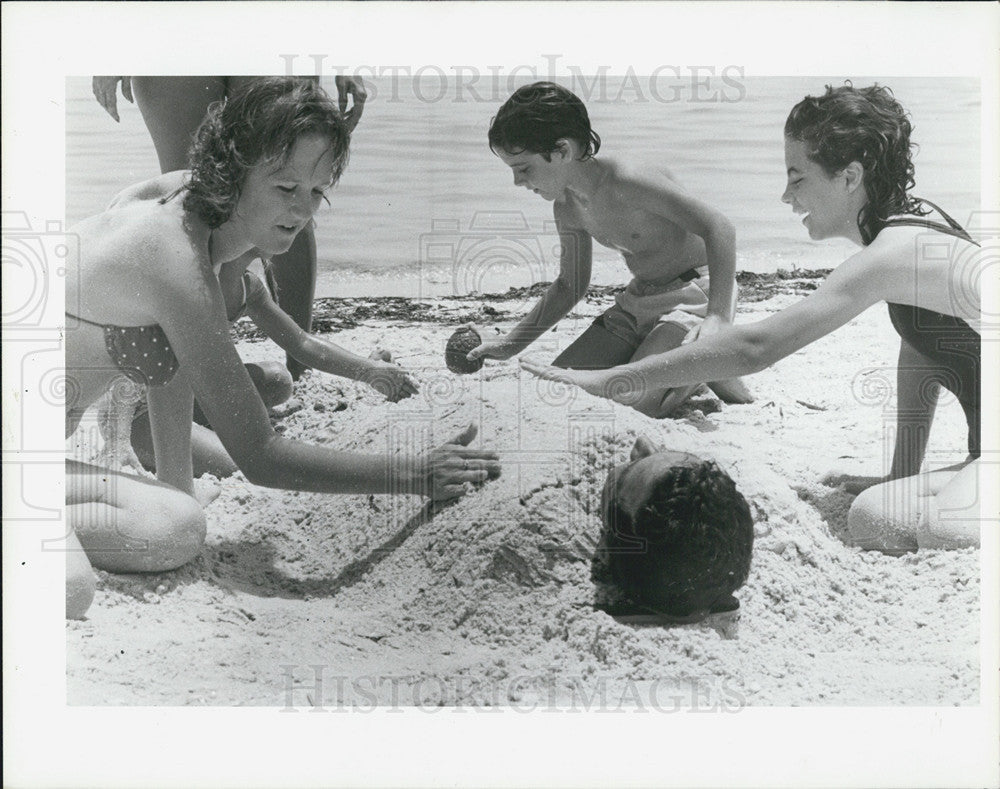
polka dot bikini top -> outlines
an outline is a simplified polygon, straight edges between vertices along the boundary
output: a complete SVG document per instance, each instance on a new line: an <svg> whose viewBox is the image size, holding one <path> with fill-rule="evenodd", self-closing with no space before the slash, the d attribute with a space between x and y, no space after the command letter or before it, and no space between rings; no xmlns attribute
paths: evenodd
<svg viewBox="0 0 1000 789"><path fill-rule="evenodd" d="M106 349L113 363L133 382L150 386L163 386L171 381L180 365L162 328L158 325L123 327L100 324L74 316L68 316L85 323L97 326L103 329Z"/></svg>

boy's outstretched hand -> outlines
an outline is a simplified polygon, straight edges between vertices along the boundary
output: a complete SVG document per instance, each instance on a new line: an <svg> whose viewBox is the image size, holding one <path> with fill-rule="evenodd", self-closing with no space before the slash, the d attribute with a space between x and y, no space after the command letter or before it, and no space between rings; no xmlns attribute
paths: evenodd
<svg viewBox="0 0 1000 789"><path fill-rule="evenodd" d="M493 339L486 339L478 346L470 351L465 358L471 362L486 358L504 361L511 358L522 350L521 346L509 340L507 336L503 335ZM476 331L482 337L484 333L470 323L468 327Z"/></svg>
<svg viewBox="0 0 1000 789"><path fill-rule="evenodd" d="M481 358L485 358L499 360L503 361L511 358L517 354L520 349L508 342L503 338L486 340L481 344L468 353L466 358L470 361L475 361Z"/></svg>

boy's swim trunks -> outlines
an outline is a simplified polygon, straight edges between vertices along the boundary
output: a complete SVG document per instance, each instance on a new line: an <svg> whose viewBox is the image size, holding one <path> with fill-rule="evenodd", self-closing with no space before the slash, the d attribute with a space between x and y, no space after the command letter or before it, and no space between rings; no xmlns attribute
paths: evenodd
<svg viewBox="0 0 1000 789"><path fill-rule="evenodd" d="M642 282L634 278L622 293L616 296L615 304L599 317L596 323L637 349L649 333L660 323L675 323L687 331L698 325L706 317L709 298L709 280L706 266L689 270L675 279L664 282Z"/></svg>

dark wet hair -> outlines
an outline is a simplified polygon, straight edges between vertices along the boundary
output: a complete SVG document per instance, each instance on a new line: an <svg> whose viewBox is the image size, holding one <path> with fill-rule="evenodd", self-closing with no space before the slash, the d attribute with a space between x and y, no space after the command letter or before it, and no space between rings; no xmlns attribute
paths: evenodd
<svg viewBox="0 0 1000 789"><path fill-rule="evenodd" d="M857 220L863 242L868 245L878 234L891 216L901 214L923 215L929 212L920 208L920 198L909 197L908 192L915 184L910 136L912 127L906 112L887 87L876 84L865 88L856 88L849 82L835 89L828 85L822 97L807 96L792 109L786 121L784 132L786 137L806 143L809 158L821 166L830 175L841 171L854 160L864 167L864 185L868 199Z"/></svg>
<svg viewBox="0 0 1000 789"><path fill-rule="evenodd" d="M334 182L338 180L347 164L350 135L341 113L336 104L315 80L288 77L255 79L226 99L213 105L198 130L189 155L190 173L183 200L185 210L197 216L211 228L219 227L232 217L250 169L261 162L274 161L280 164L286 160L296 142L305 135L319 135L327 139L334 154Z"/></svg>
<svg viewBox="0 0 1000 789"><path fill-rule="evenodd" d="M517 89L502 106L491 122L488 135L490 149L495 153L500 150L512 153L528 152L542 154L548 161L552 152L558 150L557 142L561 139L577 140L583 151L581 160L590 158L599 151L601 141L599 136L591 127L587 109L581 100L569 90L552 82L537 82Z"/></svg>
<svg viewBox="0 0 1000 789"><path fill-rule="evenodd" d="M688 616L730 595L744 584L749 574L754 534L749 506L732 479L712 461L672 467L659 479L648 499L633 518L616 503L617 491L613 492L602 535L603 580L613 585L631 602L674 616Z"/></svg>

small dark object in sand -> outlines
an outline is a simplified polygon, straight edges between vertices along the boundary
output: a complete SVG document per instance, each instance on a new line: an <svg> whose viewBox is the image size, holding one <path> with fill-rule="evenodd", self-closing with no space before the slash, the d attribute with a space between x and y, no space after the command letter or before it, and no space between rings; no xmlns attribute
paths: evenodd
<svg viewBox="0 0 1000 789"><path fill-rule="evenodd" d="M466 358L468 353L482 342L479 334L474 329L466 327L456 331L447 342L445 356L446 366L453 372L461 374L475 373L484 365L482 357L471 362Z"/></svg>

